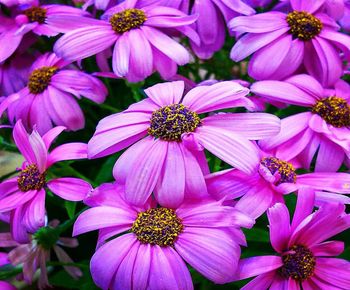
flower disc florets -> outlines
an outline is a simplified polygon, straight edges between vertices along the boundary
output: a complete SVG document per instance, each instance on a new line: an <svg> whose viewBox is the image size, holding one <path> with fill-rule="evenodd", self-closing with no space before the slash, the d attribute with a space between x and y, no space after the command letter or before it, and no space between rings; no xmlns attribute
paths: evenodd
<svg viewBox="0 0 350 290"><path fill-rule="evenodd" d="M40 172L36 164L31 164L27 166L20 173L17 179L19 189L23 192L26 192L30 190L39 190L44 187L45 183L46 174L44 173L40 173Z"/></svg>
<svg viewBox="0 0 350 290"><path fill-rule="evenodd" d="M278 185L282 183L296 183L296 176L297 178L293 165L288 162L279 159L274 157L266 157L261 160L261 164L268 169L271 173L272 174L276 174L274 173L278 172L280 176L280 178L276 185Z"/></svg>
<svg viewBox="0 0 350 290"><path fill-rule="evenodd" d="M44 67L34 70L31 74L29 78L28 86L29 90L32 94L37 94L41 93L47 88L51 81L52 75L56 72L58 68L53 66L51 67Z"/></svg>
<svg viewBox="0 0 350 290"><path fill-rule="evenodd" d="M320 115L328 124L338 128L345 127L350 127L350 107L346 100L335 96L330 96L332 97L325 98L317 102L312 109L312 113Z"/></svg>
<svg viewBox="0 0 350 290"><path fill-rule="evenodd" d="M316 36L322 31L323 25L321 21L313 15L308 13L304 11L293 11L287 15L287 22L290 27L289 32L294 36L292 37L298 38L302 40L310 40Z"/></svg>
<svg viewBox="0 0 350 290"><path fill-rule="evenodd" d="M282 257L283 265L278 272L285 278L289 278L290 277L295 280L302 281L307 279L312 276L315 268L316 262L315 258L313 254L310 250L305 247L301 245L296 245L290 248L291 252L283 256Z"/></svg>
<svg viewBox="0 0 350 290"><path fill-rule="evenodd" d="M133 224L131 231L135 234L138 240L142 243L148 243L152 245L158 245L163 247L168 246L173 246L177 238L182 231L184 227L181 221L177 216L173 209L163 208L153 208L143 212L139 213L137 218Z"/></svg>
<svg viewBox="0 0 350 290"><path fill-rule="evenodd" d="M116 33L123 33L129 31L129 30L141 27L143 24L147 19L145 12L139 9L131 8L133 9L127 9L121 12L117 13L116 13L109 19L110 23L113 29Z"/></svg>
<svg viewBox="0 0 350 290"><path fill-rule="evenodd" d="M37 22L41 24L45 23L46 17L46 9L39 7L32 7L25 10L24 13L28 18L30 22Z"/></svg>
<svg viewBox="0 0 350 290"><path fill-rule="evenodd" d="M202 123L197 113L191 111L186 107L182 104L173 104L161 108L156 111L152 113L150 128L149 126L148 133L157 138L168 141L181 141L181 135L184 133L189 133L194 131Z"/></svg>

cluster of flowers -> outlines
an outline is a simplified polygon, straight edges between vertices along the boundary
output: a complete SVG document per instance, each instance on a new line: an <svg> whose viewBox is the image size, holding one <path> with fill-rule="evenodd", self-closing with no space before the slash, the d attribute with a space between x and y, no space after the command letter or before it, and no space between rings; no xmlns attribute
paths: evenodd
<svg viewBox="0 0 350 290"><path fill-rule="evenodd" d="M326 240L350 228L350 215L345 212L345 205L350 203L350 174L339 170L350 166L350 85L341 78L349 72L350 50L350 2L325 0L256 1L252 0L124 0L99 0L75 1L76 7L57 4L42 4L35 0L0 0L0 114L3 118L2 132L11 128L14 141L25 160L18 172L0 183L0 219L10 225L10 233L0 233L0 265L21 266L23 273L17 277L31 284L36 270L40 268L39 289L48 287L47 266L52 248L70 275L77 278L83 274L60 246L78 247L77 238L60 237L68 225L49 220L45 203L46 195L51 193L67 201L82 202L88 207L74 220L73 237L98 229L97 250L90 261L91 275L97 286L103 289L194 289L188 265L214 283L223 284L256 276L243 289L350 289L350 262L336 257L344 251L344 242ZM98 77L125 79L129 82L142 81L157 71L165 81L144 89L145 98L124 110L101 119L88 144L78 142L62 144L48 151L62 131L76 131L85 128L85 116L76 99L84 97L98 104L105 102L108 90ZM178 67L190 63L195 56L203 61L224 47L227 32L236 41L226 61L244 61L249 55L248 75L256 81L251 84L242 80L208 81L197 84L177 74ZM49 170L59 161L100 158L124 150L113 167L114 182L101 184L95 188L83 178L54 176ZM271 244L276 255L241 258L241 246L248 246L242 228L250 229L266 211L268 218ZM282 119L263 111L270 105L283 109L289 105L300 106L300 112ZM51 52L41 53L32 49L40 36L54 37L60 34ZM234 168L210 173L207 159L208 155ZM95 56L99 71L89 74L81 69L84 59ZM297 202L292 220L283 196L296 192ZM0 281L0 289L15 289L8 282Z"/></svg>

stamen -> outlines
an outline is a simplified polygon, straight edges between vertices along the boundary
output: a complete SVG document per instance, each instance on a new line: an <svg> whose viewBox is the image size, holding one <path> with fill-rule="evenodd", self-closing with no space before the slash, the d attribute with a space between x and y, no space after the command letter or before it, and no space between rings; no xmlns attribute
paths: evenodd
<svg viewBox="0 0 350 290"><path fill-rule="evenodd" d="M59 68L53 66L51 67L44 67L34 70L31 74L29 78L28 86L29 90L32 94L37 94L41 93L47 88L51 81L51 79L53 75L58 69Z"/></svg>
<svg viewBox="0 0 350 290"><path fill-rule="evenodd" d="M330 96L332 97L325 98L317 102L312 109L312 113L317 114L323 118L327 123L333 126L338 128L345 127L350 127L350 107L346 100L335 96Z"/></svg>
<svg viewBox="0 0 350 290"><path fill-rule="evenodd" d="M39 7L32 7L25 10L24 9L24 13L28 18L30 22L37 22L41 24L45 23L46 17L46 9Z"/></svg>
<svg viewBox="0 0 350 290"><path fill-rule="evenodd" d="M287 15L287 22L290 28L289 32L293 35L294 38L298 38L305 41L310 40L316 36L322 31L323 25L321 21L313 15L308 13L304 11L293 11Z"/></svg>
<svg viewBox="0 0 350 290"><path fill-rule="evenodd" d="M301 245L296 245L289 249L293 252L282 256L282 260L284 265L279 269L279 273L280 273L282 277L287 278L291 277L293 280L303 281L307 279L313 275L316 263L315 257L311 251L305 247Z"/></svg>
<svg viewBox="0 0 350 290"><path fill-rule="evenodd" d="M189 133L195 131L196 128L201 125L201 121L197 113L191 111L186 107L182 104L173 104L161 108L154 112L153 112L150 123L151 122L148 132L151 135L157 138L168 141L181 141L181 135L184 133Z"/></svg>
<svg viewBox="0 0 350 290"><path fill-rule="evenodd" d="M113 29L116 33L123 33L129 31L129 30L141 27L143 24L147 19L145 12L139 9L131 8L133 9L127 9L121 12L115 14L110 18L110 22Z"/></svg>
<svg viewBox="0 0 350 290"><path fill-rule="evenodd" d="M274 157L266 157L262 159L260 163L270 171L273 176L277 171L279 173L280 177L281 178L277 181L276 185L278 185L282 183L296 183L296 179L297 177L293 165L288 162L279 159Z"/></svg>
<svg viewBox="0 0 350 290"><path fill-rule="evenodd" d="M36 164L29 164L31 165L26 166L26 168L21 171L19 175L17 180L19 189L23 192L26 192L30 190L39 190L44 187L45 183L46 174L44 173L40 173Z"/></svg>
<svg viewBox="0 0 350 290"><path fill-rule="evenodd" d="M163 247L168 246L173 246L177 238L182 231L184 227L181 221L177 216L173 209L163 208L153 208L143 212L139 213L137 218L133 224L131 231L135 234L138 240L142 243L147 243L153 245L158 245Z"/></svg>

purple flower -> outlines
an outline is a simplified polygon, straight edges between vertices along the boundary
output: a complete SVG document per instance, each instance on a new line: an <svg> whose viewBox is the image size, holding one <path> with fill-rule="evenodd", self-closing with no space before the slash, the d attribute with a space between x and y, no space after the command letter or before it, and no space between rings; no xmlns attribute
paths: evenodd
<svg viewBox="0 0 350 290"><path fill-rule="evenodd" d="M344 160L348 160L350 156L350 93L350 87L345 81L339 80L335 85L334 89L325 89L313 78L307 75L296 75L284 81L265 81L257 82L251 86L251 91L258 95L271 100L303 107L309 108L308 112L299 113L288 117L282 120L281 132L272 139L267 139L260 142L262 149L267 151L271 150L275 150L282 159L289 159L298 158L304 168L309 168L312 160L318 149L315 171L337 171L342 164Z"/></svg>
<svg viewBox="0 0 350 290"><path fill-rule="evenodd" d="M59 237L59 230L55 228L60 224L57 220L53 220L45 227L40 228L35 234L29 236L29 240L28 243L20 244L13 240L10 233L0 233L0 247L16 247L10 251L7 256L7 264L11 264L14 266L22 265L23 269L23 278L28 284L32 284L33 277L37 269L40 269L40 274L38 284L39 289L45 289L49 286L46 263L50 260L50 255L51 249L53 249L59 261L63 263L73 263L73 261L61 247L62 246L72 248L78 247L78 241L74 238ZM64 266L64 268L72 277L76 279L82 275L82 272L77 268L73 266Z"/></svg>
<svg viewBox="0 0 350 290"><path fill-rule="evenodd" d="M102 20L95 20L94 24L86 25L86 27L67 33L56 42L54 50L60 57L71 61L83 59L101 52L114 45L112 61L113 72L119 77L126 77L128 81L135 82L143 80L155 71L159 72L163 78L169 78L176 74L177 66L187 64L190 60L190 54L182 45L168 35L168 29L175 30L184 34L194 41L199 41L198 36L190 26L196 20L197 16L193 15L189 16L178 10L173 8L160 6L139 6L137 0L128 0L110 9L102 16Z"/></svg>
<svg viewBox="0 0 350 290"><path fill-rule="evenodd" d="M323 1L291 0L293 11L288 14L276 11L268 12L252 16L242 16L234 18L228 25L232 30L241 34L246 33L237 42L234 46L231 52L231 58L235 61L240 61L254 53L249 63L248 71L251 77L259 80L272 79L280 80L292 74L303 65L308 73L313 76L326 86L333 85L341 76L343 72L342 63L340 52L344 53L350 61L350 37L337 31L339 27L332 18L320 12L316 12L321 6Z"/></svg>
<svg viewBox="0 0 350 290"><path fill-rule="evenodd" d="M78 98L85 97L97 103L103 103L107 94L107 89L101 81L94 77L78 70L73 67L67 67L68 63L59 58L54 54L45 54L37 59L32 65L29 76L27 86L18 92L7 97L0 105L0 116L7 109L9 119L12 124L17 120L21 119L26 127L32 129L35 125L39 133L43 134L52 128L54 124L64 126L69 130L77 130L83 128L85 122L83 113L78 104L72 95Z"/></svg>
<svg viewBox="0 0 350 290"><path fill-rule="evenodd" d="M48 181L46 176L48 168L60 161L65 160L82 159L87 157L87 146L83 143L68 143L57 147L48 154L48 150L54 139L66 128L62 127L56 127L49 131L41 137L35 129L29 136L23 126L21 121L18 121L13 130L13 137L18 148L25 159L25 161L20 169L18 176L13 177L0 183L0 197L1 195L0 210L1 213L10 213L11 232L14 239L20 242L27 242L27 232L34 233L38 228L43 226L45 222L45 199L46 195L45 188L47 187L55 194L64 199L74 201L81 201L91 189L91 185L82 179L74 178L62 178L52 179Z"/></svg>
<svg viewBox="0 0 350 290"><path fill-rule="evenodd" d="M249 90L234 82L229 81L217 83L210 86L199 86L191 90L183 97L184 87L184 81L173 82L158 84L145 90L148 98L130 106L126 111L106 117L99 122L94 135L88 144L89 158L103 157L121 150L133 144L117 161L113 170L113 174L118 183L126 184L126 199L130 202L141 206L154 191L156 199L162 206L175 207L182 203L185 191L189 198L201 199L207 195L203 174L209 174L208 166L204 154L204 148L229 164L249 173L255 171L255 164L259 159L256 153L255 144L248 140L255 140L278 134L280 123L278 118L272 115L263 113L223 113L201 118L200 114L211 112L225 108L242 107L254 108L254 103L246 97Z"/></svg>
<svg viewBox="0 0 350 290"><path fill-rule="evenodd" d="M182 289L194 289L185 261L200 273L215 283L225 283L232 280L240 254L240 245L245 244L245 238L239 227L252 227L252 220L232 207L224 206L219 202L209 200L199 203L185 203L176 208L157 207L156 203L146 202L142 207L134 207L123 200L122 195L123 187L113 184L103 184L93 192L85 201L91 208L82 213L75 222L73 236L99 229L99 234L97 250L93 256L90 264L92 277L97 285L103 289Z"/></svg>
<svg viewBox="0 0 350 290"><path fill-rule="evenodd" d="M261 157L256 163L254 172L249 174L233 169L217 172L206 176L206 180L209 193L218 200L230 200L239 198L235 203L235 208L243 212L256 219L260 216L271 206L278 202L284 203L284 195L294 192L303 187L308 186L316 191L316 205L320 206L326 203L333 202L337 202L345 204L350 204L350 198L343 194L350 194L350 173L344 173L327 172L298 174L292 163L288 162L290 159L283 159L277 154L266 153L257 149L257 153L253 154Z"/></svg>
<svg viewBox="0 0 350 290"><path fill-rule="evenodd" d="M350 215L345 214L343 205L330 203L323 206L317 211L312 213L314 201L313 190L304 189L299 191L296 209L291 223L287 207L283 204L279 203L268 210L268 214L271 244L278 255L252 257L240 260L236 276L236 280L257 276L241 290L256 289L286 289L290 290L305 289L348 289L350 284L350 261L331 257L339 255L344 251L344 243L339 241L325 241L338 233L350 228Z"/></svg>
<svg viewBox="0 0 350 290"><path fill-rule="evenodd" d="M77 8L63 5L39 5L38 1L32 1L30 3L19 6L22 10L11 18L0 15L0 19L2 24L0 30L0 37L1 43L5 44L0 49L0 62L6 60L18 47L21 42L24 35L31 31L37 35L56 36L57 34L67 32L71 30L79 28L86 25L85 21L93 21L85 16L89 16L89 13Z"/></svg>

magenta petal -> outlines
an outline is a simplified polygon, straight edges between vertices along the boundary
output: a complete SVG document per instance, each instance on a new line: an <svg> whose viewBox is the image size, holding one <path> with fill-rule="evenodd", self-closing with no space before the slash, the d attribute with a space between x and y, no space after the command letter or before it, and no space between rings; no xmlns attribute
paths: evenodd
<svg viewBox="0 0 350 290"><path fill-rule="evenodd" d="M337 256L341 254L344 250L344 242L338 241L328 241L311 247L310 249L314 255L319 257L326 256Z"/></svg>
<svg viewBox="0 0 350 290"><path fill-rule="evenodd" d="M262 289L269 289L270 286L273 280L276 273L274 272L276 271L273 271L263 274L260 275L247 284L243 287L242 286L241 290Z"/></svg>
<svg viewBox="0 0 350 290"><path fill-rule="evenodd" d="M226 283L232 280L238 261L240 254L240 247L231 239L229 234L224 230L213 228L197 228L187 227L179 236L177 241L175 244L175 248L179 253L183 259L204 276L216 283Z"/></svg>
<svg viewBox="0 0 350 290"><path fill-rule="evenodd" d="M269 222L270 234L271 245L272 245L276 252L281 253L288 248L288 240L290 236L290 218L288 209L285 205L281 203L277 203L268 210L267 214Z"/></svg>
<svg viewBox="0 0 350 290"><path fill-rule="evenodd" d="M18 185L17 177L12 177L14 178L8 179L0 183L0 197L2 198L8 194L14 193L14 192L19 190Z"/></svg>
<svg viewBox="0 0 350 290"><path fill-rule="evenodd" d="M36 163L40 172L42 173L46 170L47 154L47 149L41 137L38 132L34 129L32 133L30 134L29 139L32 149L36 158Z"/></svg>
<svg viewBox="0 0 350 290"><path fill-rule="evenodd" d="M250 174L255 172L258 164L260 160L259 153L256 146L252 142L233 133L228 130L220 129L222 128L207 126L205 125L196 129L200 143L209 151L224 161L233 166L244 172Z"/></svg>
<svg viewBox="0 0 350 290"><path fill-rule="evenodd" d="M11 230L11 234L14 240L20 243L28 243L29 241L29 236L23 224L23 206L20 206L11 212L10 220Z"/></svg>
<svg viewBox="0 0 350 290"><path fill-rule="evenodd" d="M38 190L31 190L26 192L18 191L14 193L3 198L2 199L0 205L0 212L5 212L14 209L30 200L36 195L37 191Z"/></svg>
<svg viewBox="0 0 350 290"><path fill-rule="evenodd" d="M119 208L108 206L102 206L98 207L91 208L83 212L77 219L74 225L73 236L80 235L80 234L99 229L115 226L120 226L124 225L127 227L131 228L133 222L136 220L137 214L135 211Z"/></svg>
<svg viewBox="0 0 350 290"><path fill-rule="evenodd" d="M283 264L281 257L277 256L257 256L259 257L254 257L242 259L239 261L238 268L236 273L235 280L240 280L255 276L269 272L277 269L281 267Z"/></svg>
<svg viewBox="0 0 350 290"><path fill-rule="evenodd" d="M23 223L25 226L28 232L34 233L36 230L45 225L45 212L46 214L45 205L45 201L46 193L44 189L40 189L37 193L33 199L29 201L26 205L24 205L24 209Z"/></svg>
<svg viewBox="0 0 350 290"><path fill-rule="evenodd" d="M93 279L97 286L101 287L102 289L107 290L110 286L110 285L119 266L130 250L137 241L136 240L134 234L130 233L132 234L127 234L108 242L97 250L93 256L90 263L90 268Z"/></svg>
<svg viewBox="0 0 350 290"><path fill-rule="evenodd" d="M292 230L294 230L305 218L311 214L314 207L315 197L314 190L313 190L309 188L301 188L300 190L299 188L297 202L294 214L292 221Z"/></svg>
<svg viewBox="0 0 350 290"><path fill-rule="evenodd" d="M62 126L58 126L50 130L42 136L42 138L47 149L49 149L52 143L55 139L62 131L66 129L66 128Z"/></svg>
<svg viewBox="0 0 350 290"><path fill-rule="evenodd" d="M308 94L314 97L315 100L320 100L323 96L324 90L321 84L314 78L308 75L304 74L299 74L301 75L296 75L289 78L285 80L287 82L294 85Z"/></svg>
<svg viewBox="0 0 350 290"><path fill-rule="evenodd" d="M132 280L133 285L135 289L147 289L151 266L151 254L153 246L149 244L140 244L139 246L139 250L136 257L133 271Z"/></svg>
<svg viewBox="0 0 350 290"><path fill-rule="evenodd" d="M29 163L36 163L36 157L32 147L29 140L29 136L23 125L21 120L19 120L15 125L13 131L13 137L16 144L19 150L25 158Z"/></svg>
<svg viewBox="0 0 350 290"><path fill-rule="evenodd" d="M163 141L159 139L155 139L152 143L147 152L145 151L143 155L138 158L137 162L134 163L126 179L125 188L125 196L127 200L133 204L138 205L143 205L153 191L160 176L161 172L167 152L167 142Z"/></svg>
<svg viewBox="0 0 350 290"><path fill-rule="evenodd" d="M181 204L184 198L185 182L185 162L180 146L177 142L168 142L167 151L162 170L155 189L155 197L159 204L165 207L175 208Z"/></svg>
<svg viewBox="0 0 350 290"><path fill-rule="evenodd" d="M87 144L83 143L67 143L57 147L49 154L48 159L48 163L47 167L48 167L57 162L65 160L84 159L88 158L87 157Z"/></svg>
<svg viewBox="0 0 350 290"><path fill-rule="evenodd" d="M331 141L327 138L322 138L321 140L316 162L315 169L316 172L336 172L341 166L344 160L345 154L344 149L339 146ZM329 160L333 160L330 163Z"/></svg>
<svg viewBox="0 0 350 290"><path fill-rule="evenodd" d="M341 289L348 289L350 284L350 262L346 260L333 258L317 258L316 263L315 274L322 280Z"/></svg>
<svg viewBox="0 0 350 290"><path fill-rule="evenodd" d="M92 190L92 186L87 182L81 179L77 178L59 178L51 180L47 183L48 188L55 194L59 196L64 199L72 201L80 201L84 199L90 192Z"/></svg>
<svg viewBox="0 0 350 290"><path fill-rule="evenodd" d="M314 13L315 12L324 4L325 0L310 1L298 0L290 0L290 3L293 9L295 10L302 11L306 11L310 13Z"/></svg>
<svg viewBox="0 0 350 290"><path fill-rule="evenodd" d="M182 98L185 86L184 82L182 81L175 81L173 82L169 82L157 84L144 90L145 94L155 103L160 107L163 107L168 105L180 103L181 98Z"/></svg>
<svg viewBox="0 0 350 290"><path fill-rule="evenodd" d="M149 283L150 289L163 289L186 290L192 290L193 288L191 277L186 265L179 255L173 248L169 247L160 247L156 245L152 247L151 267L150 270Z"/></svg>

